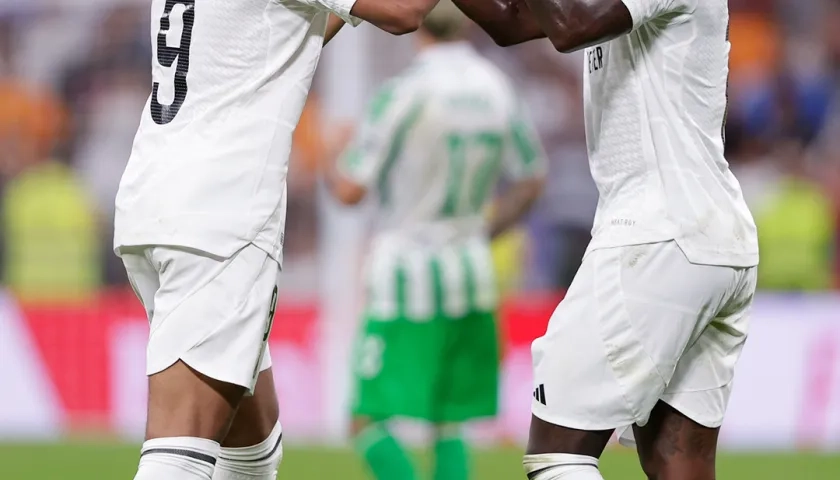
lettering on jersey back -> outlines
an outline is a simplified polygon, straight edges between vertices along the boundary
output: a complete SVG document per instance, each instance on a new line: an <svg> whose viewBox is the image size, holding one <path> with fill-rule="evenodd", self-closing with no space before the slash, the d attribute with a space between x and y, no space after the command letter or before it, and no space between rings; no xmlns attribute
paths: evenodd
<svg viewBox="0 0 840 480"><path fill-rule="evenodd" d="M170 105L162 105L159 100L160 82L154 82L150 108L153 120L160 125L168 124L175 118L187 97L188 91L187 77L190 65L190 51L195 14L195 0L167 0L160 22L160 28L157 39L157 60L162 67L171 68L177 60L174 77L174 99ZM168 46L168 35L174 28L181 26L181 36L177 47ZM183 6L180 16L172 15L177 5Z"/></svg>
<svg viewBox="0 0 840 480"><path fill-rule="evenodd" d="M589 73L592 74L604 68L604 54L602 46L598 46L587 50L587 58Z"/></svg>

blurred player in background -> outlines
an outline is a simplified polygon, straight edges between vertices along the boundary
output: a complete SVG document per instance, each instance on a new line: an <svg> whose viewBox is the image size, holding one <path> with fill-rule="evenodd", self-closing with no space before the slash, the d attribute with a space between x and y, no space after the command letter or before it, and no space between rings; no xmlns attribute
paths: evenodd
<svg viewBox="0 0 840 480"><path fill-rule="evenodd" d="M454 0L502 45L548 37L559 52L569 52L586 47L584 97L590 164L600 195L592 240L583 263L565 298L553 314L546 335L533 343L534 383L533 416L525 468L531 480L599 480L598 460L614 431L634 425L621 439L635 438L642 465L649 479L714 480L717 439L731 390L735 366L747 336L748 314L755 290L758 253L756 229L738 183L724 157L729 45L727 0Z"/></svg>
<svg viewBox="0 0 840 480"><path fill-rule="evenodd" d="M215 1L152 0L153 87L116 200L115 250L123 259L132 285L148 313L151 329L146 359L149 378L148 425L136 480L273 480L282 455L281 430L267 344L277 299L286 207L286 178L292 135L301 114L323 44L344 24L339 19L355 24L364 19L393 34L415 30L437 0L286 0Z"/></svg>
<svg viewBox="0 0 840 480"><path fill-rule="evenodd" d="M521 110L510 81L462 39L467 19L449 0L442 0L426 19L417 36L421 54L404 73L385 84L372 101L367 116L350 147L329 174L332 191L341 202L353 205L372 193L378 198L377 229L367 261L365 319L353 364L356 386L353 406L355 443L378 480L404 480L418 478L405 450L391 434L387 421L400 417L422 420L434 426L435 480L466 480L468 476L467 449L461 435L461 423L497 414L500 353L496 319L497 296L490 251L490 240L521 220L541 193L545 168L544 153ZM484 215L502 174L510 182L487 223Z"/></svg>

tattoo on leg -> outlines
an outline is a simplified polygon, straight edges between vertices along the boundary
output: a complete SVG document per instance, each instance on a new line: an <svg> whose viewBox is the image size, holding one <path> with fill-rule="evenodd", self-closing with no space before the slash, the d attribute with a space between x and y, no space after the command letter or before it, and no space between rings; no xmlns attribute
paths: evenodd
<svg viewBox="0 0 840 480"><path fill-rule="evenodd" d="M682 419L676 415L667 415L663 422L661 430L661 435L658 449L661 455L665 458L671 457L685 453L680 443L680 438L683 425Z"/></svg>
<svg viewBox="0 0 840 480"><path fill-rule="evenodd" d="M634 427L641 464L645 473L649 479L666 480L676 479L683 480L713 480L715 476L715 461L719 429L708 428L696 423L675 409L661 401L653 410L649 423L644 427Z"/></svg>
<svg viewBox="0 0 840 480"><path fill-rule="evenodd" d="M674 410L666 414L662 424L660 441L658 448L661 455L666 458L679 455L702 460L713 460L716 453L717 437L716 430L704 427L695 423L678 412Z"/></svg>

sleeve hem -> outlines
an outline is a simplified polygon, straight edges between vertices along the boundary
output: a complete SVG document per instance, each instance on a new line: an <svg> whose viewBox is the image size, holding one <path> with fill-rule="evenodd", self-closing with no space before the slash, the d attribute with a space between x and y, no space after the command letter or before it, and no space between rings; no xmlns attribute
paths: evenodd
<svg viewBox="0 0 840 480"><path fill-rule="evenodd" d="M622 2L628 10L631 16L632 21L633 25L632 30L638 29L644 22L644 15L639 6L637 0L622 0Z"/></svg>
<svg viewBox="0 0 840 480"><path fill-rule="evenodd" d="M323 0L324 5L328 7L330 11L350 25L354 27L359 25L363 20L351 15L351 11L357 0Z"/></svg>

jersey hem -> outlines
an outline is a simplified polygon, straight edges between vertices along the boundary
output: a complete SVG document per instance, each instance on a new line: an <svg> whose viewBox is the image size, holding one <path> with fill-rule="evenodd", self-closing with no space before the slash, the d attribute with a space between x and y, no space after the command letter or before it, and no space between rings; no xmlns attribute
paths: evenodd
<svg viewBox="0 0 840 480"><path fill-rule="evenodd" d="M675 236L661 236L639 237L634 239L612 240L601 240L593 239L585 253L584 258L594 251L599 250L674 241L683 252L689 262L693 264L737 268L749 268L756 267L759 263L759 255L758 251L743 250L739 251L729 250L694 248L686 245L685 241Z"/></svg>
<svg viewBox="0 0 840 480"><path fill-rule="evenodd" d="M252 237L238 235L226 229L207 227L197 227L184 232L184 225L191 223L182 218L177 218L164 221L137 223L131 230L121 232L116 228L113 250L117 256L121 256L121 249L125 248L151 245L158 246L174 246L194 249L223 258L229 258L247 245L252 244L262 250L282 267L283 261L282 243L279 239L275 241L266 240L265 228ZM227 219L223 217L215 221L220 225L228 225L241 223L241 218ZM166 228L167 224L174 228ZM173 230L182 230L177 233ZM154 231L159 233L150 233Z"/></svg>

